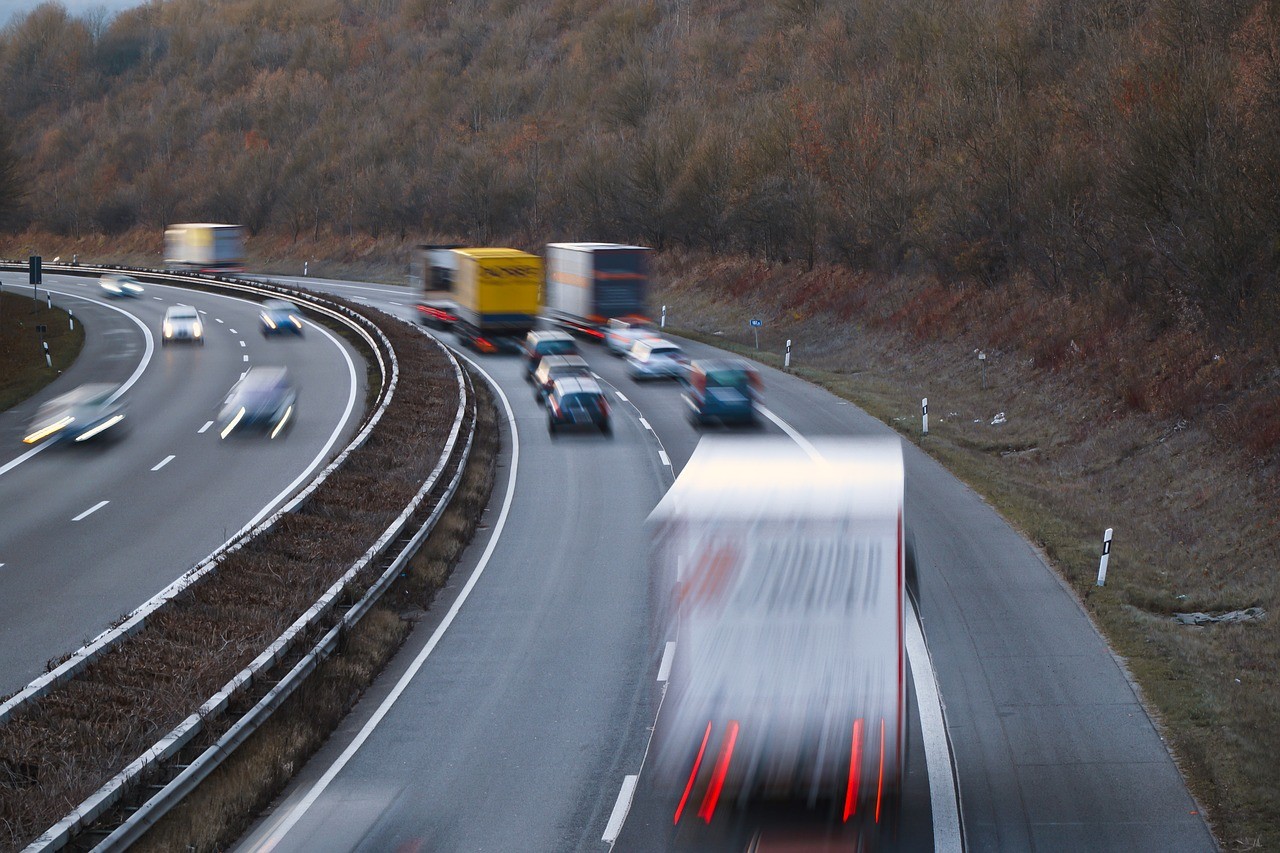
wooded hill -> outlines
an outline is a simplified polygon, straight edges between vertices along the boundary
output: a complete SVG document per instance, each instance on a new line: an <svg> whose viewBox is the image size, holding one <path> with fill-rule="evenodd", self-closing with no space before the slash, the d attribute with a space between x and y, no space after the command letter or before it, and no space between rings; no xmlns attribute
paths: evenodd
<svg viewBox="0 0 1280 853"><path fill-rule="evenodd" d="M1220 0L773 0L530 0L401 0L165 0L109 17L73 18L58 3L43 4L0 33L0 100L26 200L24 218L13 218L12 186L6 187L10 226L29 223L61 233L110 232L183 220L238 221L260 230L453 234L478 242L590 238L764 253L768 258L835 259L863 269L928 269L994 284L1024 274L1049 291L1103 292L1199 315L1218 331L1277 318L1276 265L1280 242L1280 5Z"/></svg>

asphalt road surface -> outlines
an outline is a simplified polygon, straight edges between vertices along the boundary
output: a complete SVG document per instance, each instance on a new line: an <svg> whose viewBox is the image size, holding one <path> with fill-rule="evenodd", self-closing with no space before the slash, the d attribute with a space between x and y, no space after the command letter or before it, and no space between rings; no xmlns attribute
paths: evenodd
<svg viewBox="0 0 1280 853"><path fill-rule="evenodd" d="M47 661L68 654L152 597L249 523L260 519L305 483L353 434L364 408L364 370L357 354L334 334L309 322L303 339L261 337L255 302L152 284L139 299L107 300L94 279L46 274L45 281L56 305L71 308L86 332L85 348L73 366L37 396L0 415L0 681L0 696L16 692L44 670ZM86 382L131 383L121 399L126 407L125 430L118 439L75 446L27 446L21 440L39 403ZM298 415L291 429L275 441L253 435L222 441L211 422L232 384L253 365L286 365L299 387ZM205 322L207 345L161 345L161 323L166 306L180 302L197 306ZM7 286L18 280L18 274L5 274Z"/></svg>
<svg viewBox="0 0 1280 853"><path fill-rule="evenodd" d="M512 417L487 522L432 612L346 722L242 843L243 850L738 850L851 849L857 838L807 813L726 809L710 826L672 825L673 792L654 790L643 770L645 749L662 694L657 678L664 643L647 632L644 520L700 438L684 417L678 387L665 383L637 385L604 350L587 346L586 357L616 393L614 439L585 435L551 439L514 358L479 358L510 401ZM961 828L969 850L1197 851L1214 849L1213 839L1129 681L1074 597L1031 548L988 505L915 447L906 444L907 508L920 562L920 623L930 651L909 647L913 698L904 816L897 834L872 845L877 849L959 849ZM891 434L887 427L830 394L780 372L763 369L769 431L796 437ZM391 286L303 281L411 317L410 297ZM694 357L712 350L690 342Z"/></svg>

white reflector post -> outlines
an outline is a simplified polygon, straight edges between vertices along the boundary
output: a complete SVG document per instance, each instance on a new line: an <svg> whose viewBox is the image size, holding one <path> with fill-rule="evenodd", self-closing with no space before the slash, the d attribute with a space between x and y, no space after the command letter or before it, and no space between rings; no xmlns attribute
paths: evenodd
<svg viewBox="0 0 1280 853"><path fill-rule="evenodd" d="M928 435L928 401L926 396L922 401L921 405L922 409L922 435Z"/></svg>
<svg viewBox="0 0 1280 853"><path fill-rule="evenodd" d="M1103 546L1097 582L1097 587L1103 587L1105 583L1107 572L1113 534L1113 528L1107 528L1104 534Z"/></svg>

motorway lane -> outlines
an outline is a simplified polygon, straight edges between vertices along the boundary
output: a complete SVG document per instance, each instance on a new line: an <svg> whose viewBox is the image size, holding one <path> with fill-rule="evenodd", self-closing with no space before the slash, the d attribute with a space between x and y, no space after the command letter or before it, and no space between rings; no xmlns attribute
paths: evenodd
<svg viewBox="0 0 1280 853"><path fill-rule="evenodd" d="M655 675L659 662L648 632L648 585L642 522L672 479L651 434L617 408L612 439L593 433L548 435L543 410L533 399L517 358L497 357L482 362L506 390L518 425L518 461L510 514L502 517L498 508L512 464L511 433L506 431L500 475L486 523L506 525L457 619L434 647L429 645L430 624L422 626L322 752L307 765L271 816L250 833L242 850L596 850L620 781L643 751L657 693ZM307 807L318 781L407 674L413 676L372 735ZM443 597L431 610L437 620L475 570L491 530L469 548ZM427 646L433 649L415 674L409 663Z"/></svg>
<svg viewBox="0 0 1280 853"><path fill-rule="evenodd" d="M295 489L348 439L359 421L364 371L349 368L359 362L347 344L313 326L304 340L261 339L255 306L243 300L150 284L142 298L109 303L136 316L157 341L149 364L125 397L128 429L120 440L97 446L51 446L0 473L0 564L0 693L11 693L41 673L47 660L70 652L160 591L270 506L282 502L286 486ZM0 415L0 468L31 451L19 441L38 403L86 381L121 381L137 368L146 352L143 329L101 299L95 280L49 275L45 277L57 303L71 307L87 328L86 349L75 365L36 398ZM249 366L271 364L287 365L301 389L298 416L292 430L275 443L250 437L220 441L210 422L229 388ZM205 312L206 346L158 345L165 306L181 301Z"/></svg>
<svg viewBox="0 0 1280 853"><path fill-rule="evenodd" d="M952 739L968 844L973 849L1210 850L1214 842L1155 730L1121 669L1072 595L1032 549L978 497L919 450L907 444L908 512L912 514L920 557L923 619L947 712L947 728ZM778 372L764 368L766 402L805 435L883 435L890 429L833 395ZM600 351L592 365L640 407L678 469L695 447L697 434L684 420L676 388L655 383L638 386L623 376L621 364ZM627 833L655 819L667 806L647 800L642 782L618 849L652 849ZM362 292L373 305L397 295L402 304L387 309L406 317L408 300L391 287L342 284L344 296ZM712 354L713 349L688 342L691 355ZM634 773L636 764L624 764L619 773Z"/></svg>
<svg viewBox="0 0 1280 853"><path fill-rule="evenodd" d="M946 708L947 726L954 753L969 850L1033 850L1200 851L1215 849L1213 839L1168 752L1124 672L1074 597L1035 551L977 495L915 446L903 443L907 469L907 509L918 547L922 618ZM892 435L890 428L828 392L763 366L766 404L806 437L829 435ZM658 427L674 459L683 457L685 445ZM694 357L720 354L709 346L683 342Z"/></svg>

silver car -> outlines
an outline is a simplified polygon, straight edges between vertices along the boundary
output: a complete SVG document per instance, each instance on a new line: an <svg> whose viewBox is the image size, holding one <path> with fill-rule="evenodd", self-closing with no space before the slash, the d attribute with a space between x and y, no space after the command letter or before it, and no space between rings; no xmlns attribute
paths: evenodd
<svg viewBox="0 0 1280 853"><path fill-rule="evenodd" d="M89 383L81 386L48 401L40 406L23 441L28 444L35 444L43 441L81 443L96 439L120 436L125 415L123 407L117 400L119 386L111 383Z"/></svg>
<svg viewBox="0 0 1280 853"><path fill-rule="evenodd" d="M108 297L139 297L144 291L142 285L130 276L116 273L108 273L100 277L100 287Z"/></svg>
<svg viewBox="0 0 1280 853"><path fill-rule="evenodd" d="M204 344L203 325L198 313L194 307L187 305L177 305L167 308L162 327L162 341L164 345L177 341Z"/></svg>
<svg viewBox="0 0 1280 853"><path fill-rule="evenodd" d="M687 371L689 360L680 347L674 343L661 338L648 338L635 341L626 357L629 373L632 378L638 380L665 378L683 378Z"/></svg>

